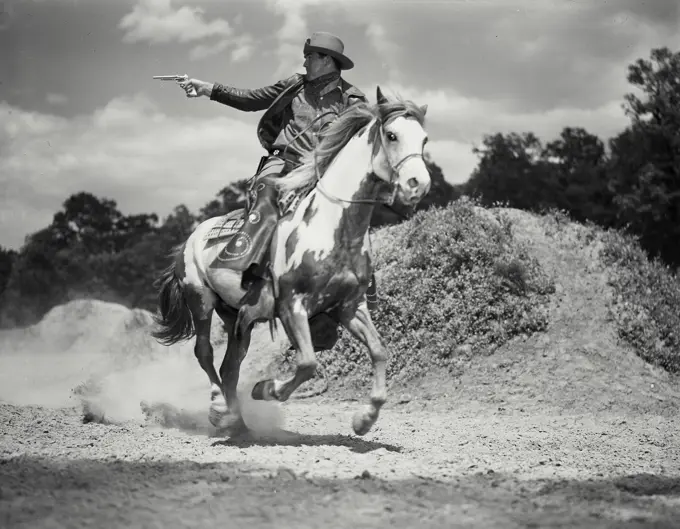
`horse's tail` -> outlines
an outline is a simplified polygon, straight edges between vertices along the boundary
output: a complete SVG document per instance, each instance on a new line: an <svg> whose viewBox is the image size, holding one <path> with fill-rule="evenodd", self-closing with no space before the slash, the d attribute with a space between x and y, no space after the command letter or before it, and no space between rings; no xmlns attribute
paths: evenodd
<svg viewBox="0 0 680 529"><path fill-rule="evenodd" d="M187 302L182 283L176 272L177 259L182 258L182 252L184 245L180 245L173 253L172 263L164 270L155 285L159 289L158 298L158 313L154 315L154 321L158 325L158 329L152 332L152 336L164 345L170 345L189 339L195 335L195 328L190 308Z"/></svg>

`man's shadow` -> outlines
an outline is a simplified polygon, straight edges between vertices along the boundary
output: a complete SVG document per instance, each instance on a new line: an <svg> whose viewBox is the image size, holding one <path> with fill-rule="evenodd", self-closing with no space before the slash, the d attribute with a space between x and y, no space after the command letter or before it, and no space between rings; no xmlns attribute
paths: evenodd
<svg viewBox="0 0 680 529"><path fill-rule="evenodd" d="M290 446L294 447L309 446L330 446L347 447L353 452L362 454L381 449L398 453L402 452L402 447L385 443L370 441L348 435L336 434L317 435L313 434L302 434L282 429L264 434L249 430L232 437L215 441L211 446L225 446L241 448L269 446Z"/></svg>

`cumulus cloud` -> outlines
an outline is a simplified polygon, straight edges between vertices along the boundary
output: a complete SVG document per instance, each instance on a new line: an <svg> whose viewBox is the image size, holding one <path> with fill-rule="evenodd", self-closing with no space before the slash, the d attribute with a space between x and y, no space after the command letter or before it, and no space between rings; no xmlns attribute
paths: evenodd
<svg viewBox="0 0 680 529"><path fill-rule="evenodd" d="M597 135L605 142L626 127L629 122L622 109L619 101L611 101L597 108L587 109L566 106L552 109L546 112L532 111L517 111L501 102L463 96L451 90L423 90L414 86L394 85L382 88L386 96L413 99L418 105L427 104L426 128L430 138L427 148L434 162L441 167L445 178L452 183L461 183L469 179L479 160L473 149L482 145L484 136L497 133L534 132L544 143L556 139L562 130L568 126L585 128L589 132Z"/></svg>
<svg viewBox="0 0 680 529"><path fill-rule="evenodd" d="M195 44L189 55L192 60L201 59L221 52L230 47L235 46L232 56L242 59L246 50L252 47L252 38L246 35L237 36L233 27L228 21L222 18L207 19L204 8L188 6L174 7L171 0L139 0L132 10L121 19L118 27L124 31L123 41L128 43L147 42L154 44L162 44L174 42Z"/></svg>
<svg viewBox="0 0 680 529"><path fill-rule="evenodd" d="M281 25L276 34L277 42L276 52L278 60L278 65L274 75L278 77L291 75L293 71L301 71L303 42L308 32L307 21L305 16L306 0L298 2L287 2L279 0L268 0L268 6L276 13L283 17Z"/></svg>
<svg viewBox="0 0 680 529"><path fill-rule="evenodd" d="M350 3L346 4L340 3L335 0L266 0L266 4L271 12L282 17L280 28L276 33L277 43L276 53L278 60L278 66L275 72L275 76L288 76L293 72L302 70L304 40L311 34L308 24L308 9L323 7L326 18L331 19L348 10L357 9L357 4Z"/></svg>
<svg viewBox="0 0 680 529"><path fill-rule="evenodd" d="M602 2L576 1L523 0L510 2L503 0L478 0L467 2L428 2L423 4L406 0L384 2L367 2L365 9L359 11L351 4L338 4L356 12L351 17L355 24L362 24L358 17L373 18L384 29L383 33L371 31L374 42L389 41L399 43L399 51L392 49L387 56L391 67L401 73L399 80L433 89L453 90L466 96L503 101L520 112L536 112L558 107L597 108L620 96L626 89L626 66L635 58L648 56L651 47L667 44L673 47L680 39L677 13L680 8L675 0ZM672 22L661 24L656 21L667 15Z"/></svg>
<svg viewBox="0 0 680 529"><path fill-rule="evenodd" d="M501 101L495 101L464 96L452 90L423 90L413 86L396 85L383 89L387 96L413 99L417 104L428 104L427 121L432 140L443 138L460 142L480 144L485 134L533 131L541 139L553 139L567 126L582 127L604 139L611 137L623 129L629 122L621 107L621 101L612 100L598 107L585 109L574 106L556 107L547 111L519 111Z"/></svg>
<svg viewBox="0 0 680 529"><path fill-rule="evenodd" d="M24 234L45 227L70 194L84 190L116 200L122 211L129 212L154 212L164 216L181 202L196 211L212 198L216 192L230 182L251 176L262 153L252 125L220 115L199 119L171 116L160 111L153 100L141 96L117 98L90 114L71 119L49 114L21 110L4 102L0 104L0 178L3 244L20 245Z"/></svg>

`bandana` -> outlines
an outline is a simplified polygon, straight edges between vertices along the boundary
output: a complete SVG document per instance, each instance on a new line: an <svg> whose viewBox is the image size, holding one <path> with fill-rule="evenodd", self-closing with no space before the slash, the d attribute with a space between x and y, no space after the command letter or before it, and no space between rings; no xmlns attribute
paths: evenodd
<svg viewBox="0 0 680 529"><path fill-rule="evenodd" d="M317 92L321 90L327 85L332 82L340 78L340 72L332 72L311 80L305 80L305 85L310 91Z"/></svg>

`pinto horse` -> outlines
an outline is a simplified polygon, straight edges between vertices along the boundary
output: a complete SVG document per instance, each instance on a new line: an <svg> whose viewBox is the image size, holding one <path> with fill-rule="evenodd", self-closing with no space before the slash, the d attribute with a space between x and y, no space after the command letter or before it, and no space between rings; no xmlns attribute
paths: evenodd
<svg viewBox="0 0 680 529"><path fill-rule="evenodd" d="M253 399L286 401L300 385L314 376L317 364L309 319L322 313L343 326L367 347L373 367L373 384L369 403L353 414L352 427L357 436L366 434L375 422L387 397L386 380L387 353L369 313L366 294L372 272L369 235L370 218L376 204L398 202L410 206L416 205L429 191L432 181L422 153L427 140L424 124L427 105L419 106L408 100L388 100L377 87L377 104L356 104L339 115L326 129L318 146L305 155L300 166L271 181L283 194L312 188L293 209L279 219L271 241L269 274L254 297L247 302L240 284L241 273L227 268L210 266L228 240L212 245L206 243L207 235L218 223L219 217L203 221L175 252L173 261L160 278L158 329L153 334L161 343L170 344L195 337L195 356L211 382L210 422L220 430L233 433L246 428L240 410L236 391L241 364L248 351L253 325L267 320L273 327L279 319L297 355L295 374L287 380L264 380L256 383L251 391ZM223 320L228 340L226 353L218 374L213 364L213 348L210 342L211 321L214 311Z"/></svg>

